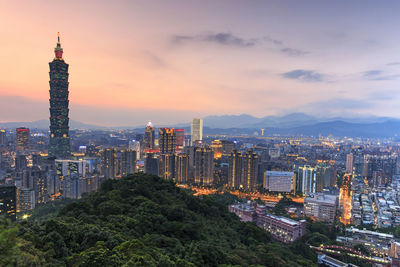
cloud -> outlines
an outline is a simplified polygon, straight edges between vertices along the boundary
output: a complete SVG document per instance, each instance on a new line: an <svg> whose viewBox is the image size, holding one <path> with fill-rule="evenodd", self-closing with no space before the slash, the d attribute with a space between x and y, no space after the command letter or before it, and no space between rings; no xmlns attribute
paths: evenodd
<svg viewBox="0 0 400 267"><path fill-rule="evenodd" d="M265 36L263 39L264 41L269 42L273 44L278 46L282 46L284 45L283 41L272 38L269 36Z"/></svg>
<svg viewBox="0 0 400 267"><path fill-rule="evenodd" d="M281 52L290 56L300 56L310 53L308 52L297 49L286 47L280 50Z"/></svg>
<svg viewBox="0 0 400 267"><path fill-rule="evenodd" d="M400 78L400 74L385 74L385 72L380 70L368 70L370 71L363 72L363 77L369 80L375 80L373 81L382 80L398 80L396 79Z"/></svg>
<svg viewBox="0 0 400 267"><path fill-rule="evenodd" d="M379 70L371 70L363 72L363 77L369 78L374 77L383 73L383 71Z"/></svg>
<svg viewBox="0 0 400 267"><path fill-rule="evenodd" d="M315 71L311 70L306 70L299 69L295 70L288 72L282 74L283 77L289 79L297 80L305 82L322 82L324 79L324 75Z"/></svg>
<svg viewBox="0 0 400 267"><path fill-rule="evenodd" d="M391 66L400 65L400 62L391 62L386 64L387 66Z"/></svg>
<svg viewBox="0 0 400 267"><path fill-rule="evenodd" d="M261 44L270 43L275 46L280 47L280 52L286 55L293 56L301 56L309 53L309 52L298 49L285 46L284 42L281 40L275 39L269 36L265 36L261 38L246 38L240 37L231 33L219 32L221 33L211 33L195 35L174 35L172 38L172 42L175 44L182 44L190 42L204 42L215 43L221 45L227 46L242 47L252 47Z"/></svg>
<svg viewBox="0 0 400 267"><path fill-rule="evenodd" d="M236 36L230 33L207 33L209 34L195 35L191 36L185 35L177 35L173 36L172 41L177 44L192 41L208 42L226 46L245 47L249 47L254 46L258 43L259 39L248 39Z"/></svg>

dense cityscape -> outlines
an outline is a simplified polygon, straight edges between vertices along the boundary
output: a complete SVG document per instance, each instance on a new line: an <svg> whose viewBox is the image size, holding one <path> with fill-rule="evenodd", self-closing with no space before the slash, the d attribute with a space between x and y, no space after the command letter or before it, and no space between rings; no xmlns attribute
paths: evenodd
<svg viewBox="0 0 400 267"><path fill-rule="evenodd" d="M310 47L299 49L280 39L278 32L260 37L237 36L231 32L232 26L225 32L200 31L194 35L173 33L164 49L174 59L167 61L149 48L160 40L145 41L144 49L129 46L122 25L131 33L138 24L138 36L145 36L144 29L158 30L160 37L169 30L157 18L158 27L134 8L132 2L107 6L118 15L109 20L122 28L102 26L108 37L89 32L75 38L85 44L80 61L69 50L77 51L83 48L58 33L52 60L46 65L49 77L31 75L32 82L49 82L46 102L9 96L14 87L6 85L0 128L0 266L245 266L400 267L400 120L393 117L396 92L381 85L399 78L394 69L400 62L366 64L363 57L379 43L364 36L359 43L340 30L333 33L321 47L334 47L339 51L341 45L367 48L354 62L365 69L356 75L353 66L343 66L348 52L333 69L346 69L346 74L299 68L310 63L300 58L315 55L314 64L323 66L338 55L331 53L326 57ZM299 5L299 14L292 13L293 7L255 3L252 17L246 17L250 7L239 4L245 14L222 19L222 11L233 12L226 6L214 16L193 3L184 7L206 15L192 20L213 24L212 18L233 23L238 18L250 34L254 17L266 19L255 6L265 7L271 20L296 24L295 18L301 13L306 23L311 13L312 28L322 22L328 28L321 12L326 6ZM268 49L288 59L269 57L268 62L292 63L291 70L258 67L265 59L260 55ZM326 11L327 21L339 22L352 4L345 4L342 12ZM165 7L166 17L185 16L181 4ZM104 20L105 4L93 11L93 25ZM257 117L248 114L226 115L237 109L254 114L286 114ZM324 83L330 97L306 101L324 93L319 86ZM76 71L74 62L91 66L85 81L84 67ZM72 98L70 92L86 96L91 105L85 106L79 97ZM45 107L48 119L38 116L37 106ZM109 83L102 80L107 73L119 78ZM375 84L371 87L358 85L358 78ZM254 64L239 75L235 67ZM14 113L6 104L22 102ZM354 86L354 92L344 90L339 83ZM248 48L260 49L254 55L242 52ZM385 11L364 7L368 14ZM259 87L265 80L274 90ZM107 58L118 49L118 60ZM46 64L46 58L36 52L41 64ZM30 121L30 112L42 121ZM274 12L285 14L286 18L274 17ZM158 14L152 5L147 14ZM9 118L19 117L22 113L23 123ZM218 52L209 52L216 47L224 47ZM174 61L184 64L180 71ZM135 43L144 41L134 35ZM145 23L133 24L133 18ZM357 19L352 18L355 33ZM37 52L37 44L28 47ZM126 60L122 65L115 63L122 59ZM238 89L243 81L246 89ZM189 68L196 75L188 75ZM134 65L138 72L131 73ZM25 82L31 79L18 77Z"/></svg>
<svg viewBox="0 0 400 267"><path fill-rule="evenodd" d="M229 205L229 211L236 214L244 222L253 222L283 244L292 243L306 234L306 218L335 227L342 227L343 235L336 235L336 245L323 244L310 247L319 254L318 261L329 266L341 266L334 257L341 252L374 264L397 266L399 260L397 252L400 248L400 215L399 193L400 183L400 144L393 139L381 140L354 138L287 136L270 135L263 128L251 135L221 134L207 134L203 132L203 120L195 117L188 128L157 127L150 122L141 128L130 130L97 130L77 129L69 130L68 65L63 58L63 49L58 35L54 61L50 62L50 130L20 127L15 129L1 129L0 134L1 158L0 167L0 192L1 206L0 213L14 221L27 220L37 206L63 199L79 199L92 192L98 191L104 180L119 179L137 173L151 174L175 182L178 187L193 191L195 197L227 193L238 197L238 202ZM353 249L361 246L364 250Z"/></svg>

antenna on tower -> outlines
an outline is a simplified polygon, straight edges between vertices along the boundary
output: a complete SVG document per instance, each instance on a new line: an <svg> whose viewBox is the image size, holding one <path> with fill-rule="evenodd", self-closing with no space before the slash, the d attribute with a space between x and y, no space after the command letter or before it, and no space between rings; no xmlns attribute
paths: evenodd
<svg viewBox="0 0 400 267"><path fill-rule="evenodd" d="M60 32L58 32L58 43L60 43Z"/></svg>

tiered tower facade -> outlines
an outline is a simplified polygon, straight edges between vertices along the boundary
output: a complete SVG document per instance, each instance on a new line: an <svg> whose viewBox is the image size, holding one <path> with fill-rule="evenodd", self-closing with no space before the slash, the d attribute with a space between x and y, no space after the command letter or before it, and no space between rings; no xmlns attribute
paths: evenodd
<svg viewBox="0 0 400 267"><path fill-rule="evenodd" d="M64 60L62 56L63 54L63 50L60 43L60 37L58 34L58 41L55 50L55 57L53 61L49 63L50 69L49 76L50 74L50 133L49 152L49 156L54 156L57 158L66 158L70 156L70 147L69 124L69 99L68 101L69 93L68 88L69 84L68 79L69 75L68 70L68 65Z"/></svg>

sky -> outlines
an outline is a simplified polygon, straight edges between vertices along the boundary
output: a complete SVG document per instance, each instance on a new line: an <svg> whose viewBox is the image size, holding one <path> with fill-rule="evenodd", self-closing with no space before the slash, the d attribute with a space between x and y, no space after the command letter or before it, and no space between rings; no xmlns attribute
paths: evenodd
<svg viewBox="0 0 400 267"><path fill-rule="evenodd" d="M92 1L16 1L0 0L0 121L31 121L49 118L49 62L53 60L57 36L60 31L65 61L69 64L70 118L82 122L107 126L145 125L150 119L154 124L188 123L192 118L213 115L249 114L258 117L302 112L317 116L387 116L400 118L400 28L400 1L286 1L192 0Z"/></svg>

